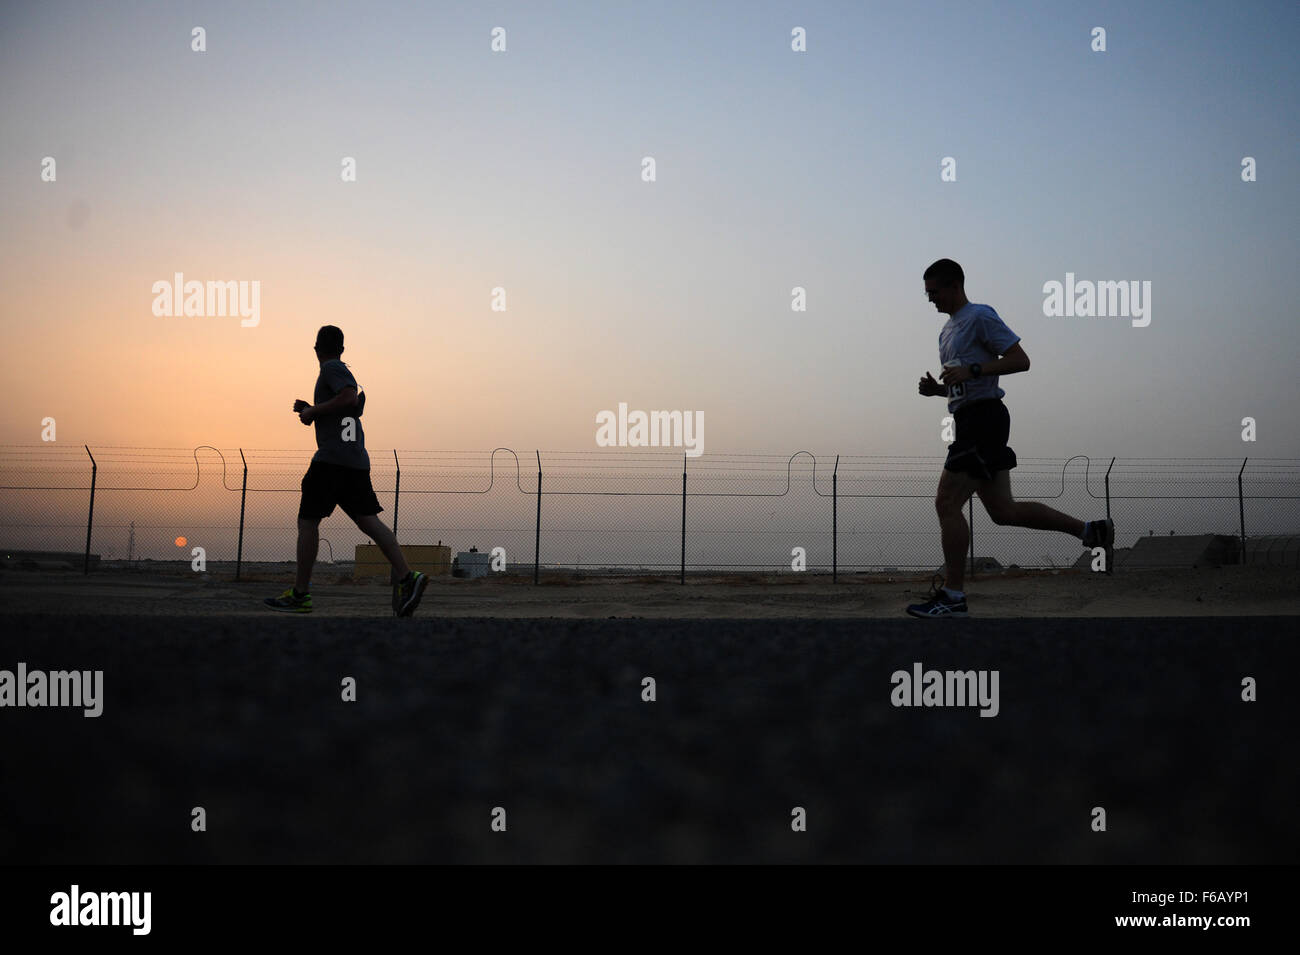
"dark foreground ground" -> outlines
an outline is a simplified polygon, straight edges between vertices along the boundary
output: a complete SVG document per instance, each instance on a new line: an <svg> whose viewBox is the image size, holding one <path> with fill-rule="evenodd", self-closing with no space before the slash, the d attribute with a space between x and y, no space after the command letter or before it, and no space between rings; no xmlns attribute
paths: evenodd
<svg viewBox="0 0 1300 955"><path fill-rule="evenodd" d="M0 857L9 863L356 862L702 862L1293 863L1300 845L1296 681L1300 663L1294 617L1001 620L588 620L73 617L4 616L0 669L103 669L105 712L92 720L77 710L0 708ZM998 669L1000 715L982 719L977 709L894 708L890 675L918 661L930 669ZM1241 680L1257 679L1259 702L1241 701ZM207 832L191 832L191 809L206 809ZM343 678L357 680L357 703L340 700ZM807 810L807 832L790 829L794 806ZM657 702L640 699L646 675L657 680ZM494 806L506 809L506 832L490 829ZM1107 832L1092 830L1093 807L1105 807Z"/></svg>

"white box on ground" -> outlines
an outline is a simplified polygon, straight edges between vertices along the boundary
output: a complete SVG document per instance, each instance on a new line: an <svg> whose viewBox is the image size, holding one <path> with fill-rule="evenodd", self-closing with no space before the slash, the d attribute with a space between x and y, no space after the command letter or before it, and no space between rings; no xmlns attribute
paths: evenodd
<svg viewBox="0 0 1300 955"><path fill-rule="evenodd" d="M457 566L466 578L475 578L487 576L490 568L490 554L486 552L478 552L476 548L471 548L470 552L458 552L457 557Z"/></svg>

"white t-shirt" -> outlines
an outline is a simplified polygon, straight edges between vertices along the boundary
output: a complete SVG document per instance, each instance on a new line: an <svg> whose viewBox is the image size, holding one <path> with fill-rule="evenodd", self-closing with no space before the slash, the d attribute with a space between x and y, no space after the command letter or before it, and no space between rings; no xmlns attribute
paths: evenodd
<svg viewBox="0 0 1300 955"><path fill-rule="evenodd" d="M951 316L939 333L940 362L956 361L965 367L975 363L985 364L1006 354L1020 339L1002 320L991 306L982 304L968 303ZM977 401L1004 397L1005 391L998 387L998 375L983 374L977 379L968 380L951 388L947 407L950 413Z"/></svg>

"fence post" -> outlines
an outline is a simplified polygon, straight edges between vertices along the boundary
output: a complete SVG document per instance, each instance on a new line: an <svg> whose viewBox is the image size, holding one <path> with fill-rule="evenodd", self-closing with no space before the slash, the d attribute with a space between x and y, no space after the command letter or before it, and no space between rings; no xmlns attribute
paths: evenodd
<svg viewBox="0 0 1300 955"><path fill-rule="evenodd" d="M393 450L396 469L395 494L394 501L393 524L392 529L395 537L397 530L398 511L400 492L400 462L395 448Z"/></svg>
<svg viewBox="0 0 1300 955"><path fill-rule="evenodd" d="M833 545L832 549L833 583L837 583L837 473L839 456L838 453L833 471L832 482L833 522Z"/></svg>
<svg viewBox="0 0 1300 955"><path fill-rule="evenodd" d="M245 457L240 447L241 461L243 465L243 475L241 493L241 503L235 580L239 582L242 566L242 544L245 520L245 509L247 478L247 466Z"/></svg>
<svg viewBox="0 0 1300 955"><path fill-rule="evenodd" d="M90 497L85 554L83 570L84 576L89 574L89 563L93 518L93 508L97 470L97 465L87 445L83 445L92 461L92 482L90 490Z"/></svg>
<svg viewBox="0 0 1300 955"><path fill-rule="evenodd" d="M537 449L538 473L538 484L536 518L535 555L534 574L534 583L539 585L540 553L540 525L542 482L542 472L540 460L540 451Z"/></svg>
<svg viewBox="0 0 1300 955"><path fill-rule="evenodd" d="M682 485L682 521L681 544L681 574L680 581L683 586L685 583L685 558L686 536L686 483L687 479L686 468L686 456L684 453L683 460Z"/></svg>
<svg viewBox="0 0 1300 955"><path fill-rule="evenodd" d="M1246 540L1244 524L1244 500L1242 486L1242 475L1248 458L1244 459L1238 475L1239 505L1240 532L1241 542L1241 562L1244 566L1246 562Z"/></svg>
<svg viewBox="0 0 1300 955"><path fill-rule="evenodd" d="M970 558L969 556L970 565L969 576L974 580L975 574L975 554L974 533L973 508L974 494L968 500L969 517L970 535Z"/></svg>
<svg viewBox="0 0 1300 955"><path fill-rule="evenodd" d="M1111 512L1109 486L1109 475L1116 458L1112 456L1112 460L1108 468L1105 477L1106 515L1107 520L1111 520ZM1113 549L1111 553L1105 555L1108 562L1106 568L1107 575L1113 576L1115 555Z"/></svg>
<svg viewBox="0 0 1300 955"><path fill-rule="evenodd" d="M1109 487L1109 476L1116 458L1112 456L1112 459L1105 475L1106 518L1107 520L1111 519L1111 509Z"/></svg>

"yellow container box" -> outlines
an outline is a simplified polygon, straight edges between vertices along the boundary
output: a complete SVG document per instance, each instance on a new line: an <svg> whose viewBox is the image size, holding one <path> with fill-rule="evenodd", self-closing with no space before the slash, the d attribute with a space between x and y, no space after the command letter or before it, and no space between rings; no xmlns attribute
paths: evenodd
<svg viewBox="0 0 1300 955"><path fill-rule="evenodd" d="M415 545L401 544L401 550L409 566L413 569L431 576L450 575L451 559L450 547L446 545ZM356 545L355 554L354 579L381 577L388 581L392 571L391 564L376 544Z"/></svg>

